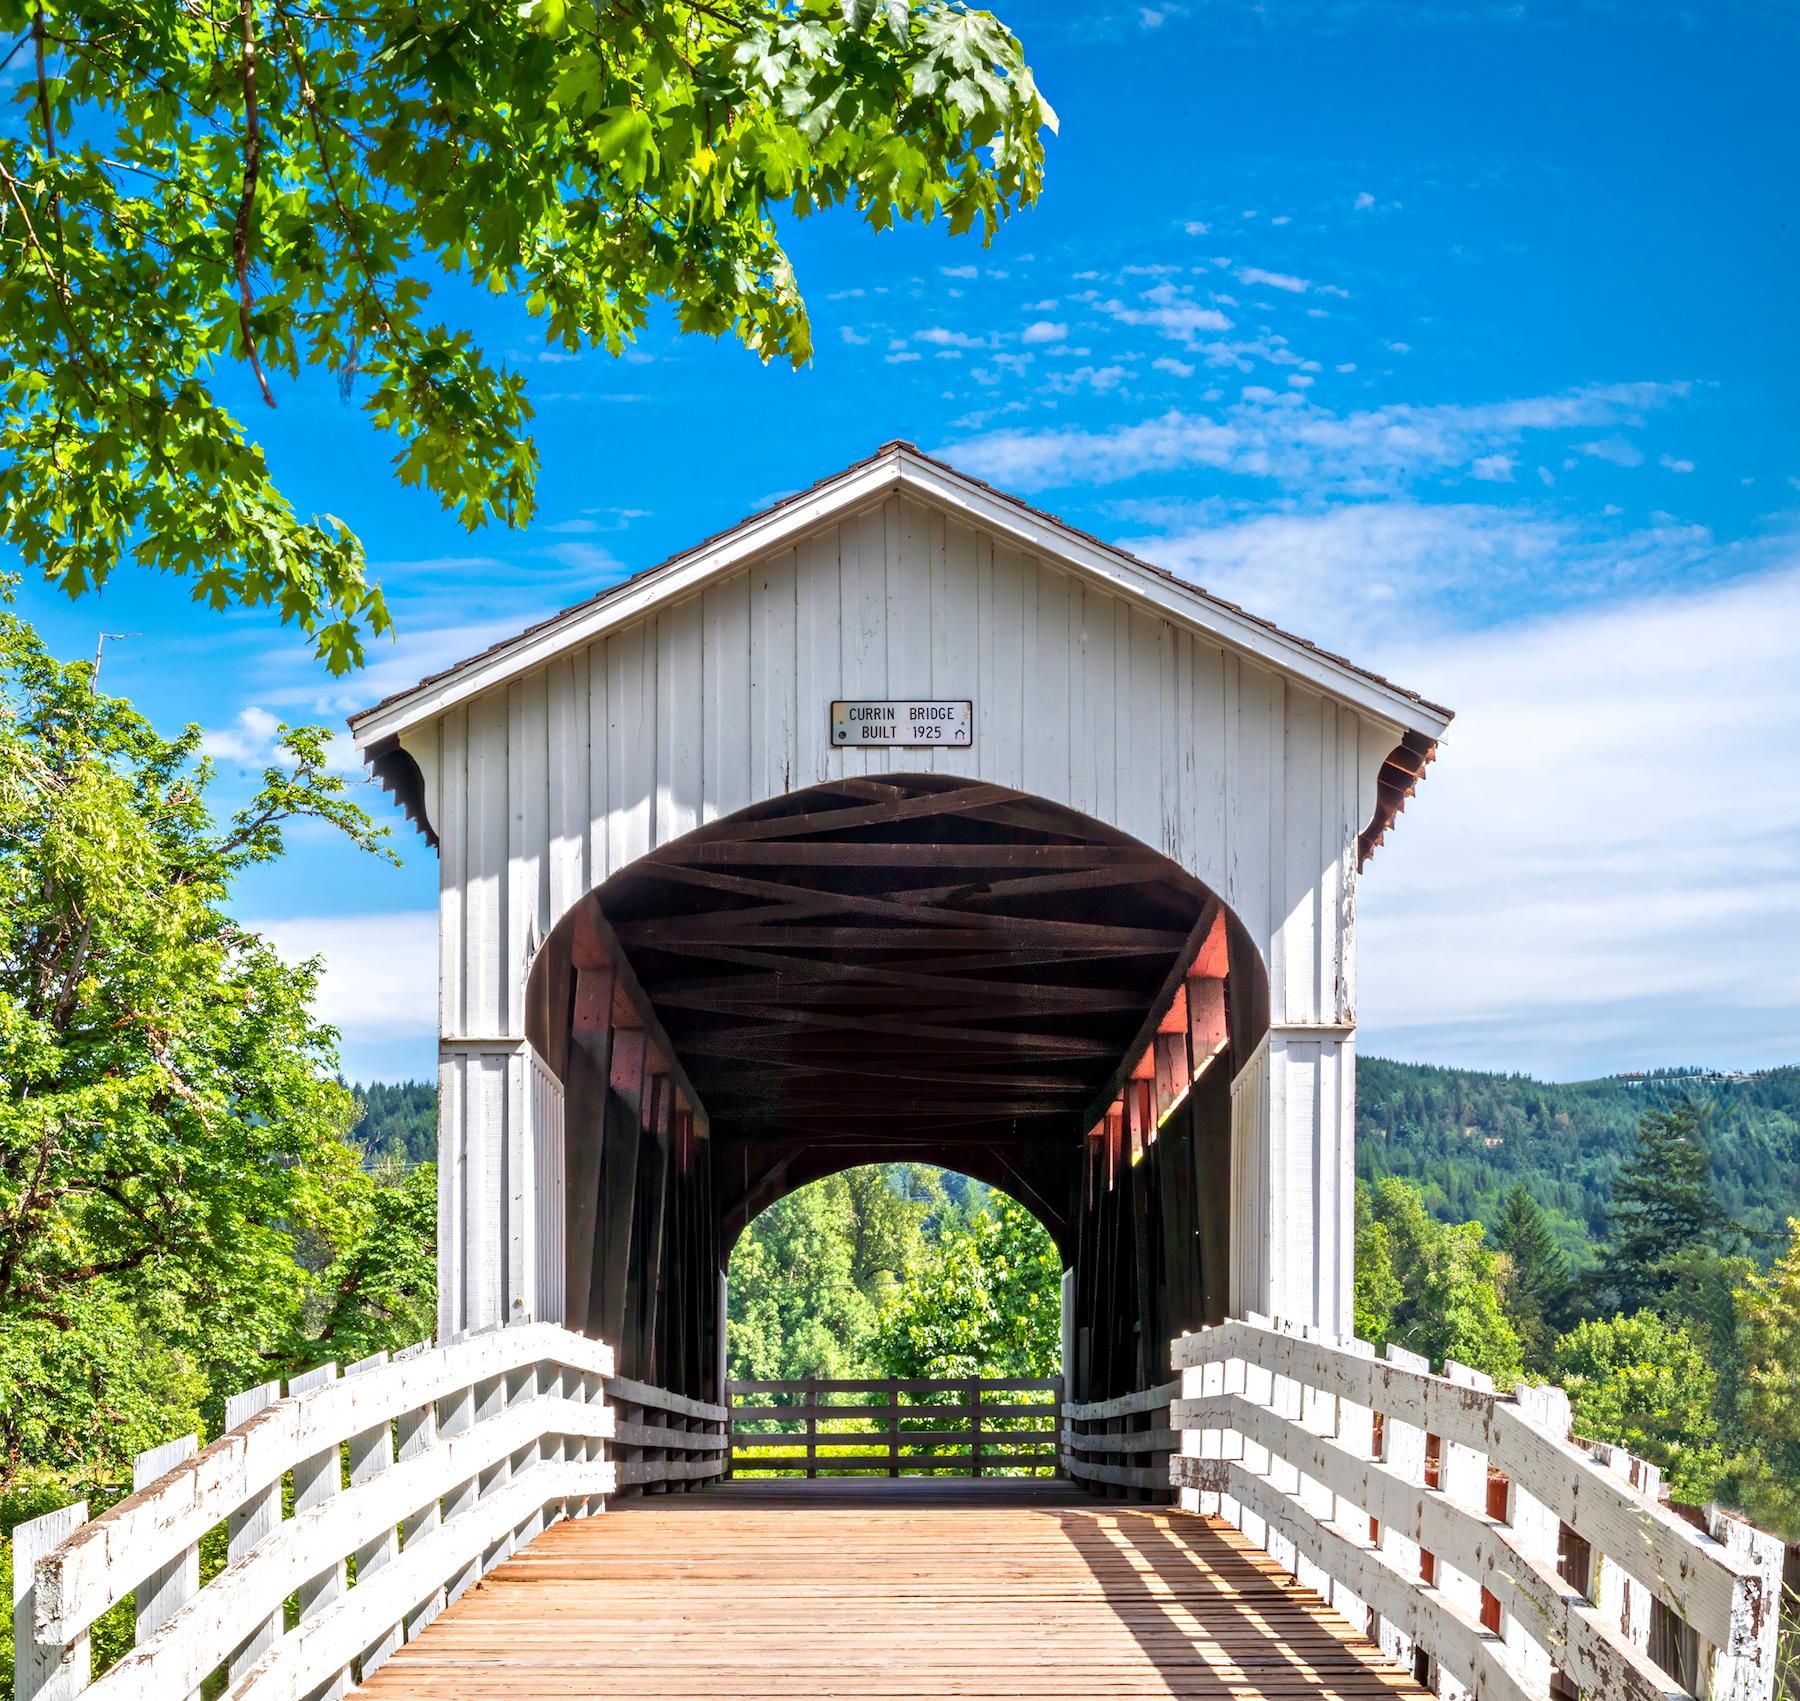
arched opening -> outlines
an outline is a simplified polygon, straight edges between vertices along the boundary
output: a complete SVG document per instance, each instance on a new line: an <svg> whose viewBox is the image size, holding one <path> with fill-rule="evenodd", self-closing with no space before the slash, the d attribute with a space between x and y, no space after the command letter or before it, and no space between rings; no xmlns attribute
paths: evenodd
<svg viewBox="0 0 1800 1701"><path fill-rule="evenodd" d="M736 1478L867 1476L1047 1476L1054 1473L1062 1381L1061 1256L1043 1225L1016 1199L969 1176L914 1163L853 1166L793 1190L758 1213L739 1237L728 1262L728 1352L733 1474Z"/></svg>
<svg viewBox="0 0 1800 1701"><path fill-rule="evenodd" d="M918 1162L971 1175L1019 1199L1049 1231L1063 1260L1069 1385L1075 1399L1101 1399L1164 1379L1168 1338L1224 1313L1231 1174L1231 1079L1268 1027L1267 979L1248 934L1215 895L1170 859L1089 816L1016 790L931 773L847 778L758 804L650 851L575 904L535 957L528 994L528 1038L561 1091L559 1318L613 1342L624 1374L711 1399L723 1374L721 1273L732 1245L755 1213L806 1183L860 1164Z"/></svg>

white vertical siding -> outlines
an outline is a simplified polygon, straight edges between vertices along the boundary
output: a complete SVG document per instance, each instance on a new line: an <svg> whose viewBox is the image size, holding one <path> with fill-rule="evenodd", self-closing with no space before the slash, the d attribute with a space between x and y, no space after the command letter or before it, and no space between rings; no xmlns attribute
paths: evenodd
<svg viewBox="0 0 1800 1701"><path fill-rule="evenodd" d="M440 1023L444 1037L443 1293L457 1295L457 1328L497 1319L535 1280L534 1170L523 1071L523 982L533 947L583 893L657 845L752 803L846 774L934 769L1024 789L1122 828L1186 867L1230 905L1265 958L1276 1034L1264 1071L1239 1099L1262 1121L1240 1144L1238 1234L1245 1303L1267 1311L1289 1290L1269 1272L1306 1262L1311 1317L1344 1285L1347 1189L1326 1184L1348 1164L1349 1044L1341 1029L1354 1019L1355 838L1374 810L1376 773L1399 734L1056 562L1044 561L911 498L892 495L442 716L434 728L413 734L442 848ZM974 744L963 750L833 750L827 708L838 697L929 694L974 698ZM1275 1254L1249 1223L1293 1225L1289 1251Z"/></svg>

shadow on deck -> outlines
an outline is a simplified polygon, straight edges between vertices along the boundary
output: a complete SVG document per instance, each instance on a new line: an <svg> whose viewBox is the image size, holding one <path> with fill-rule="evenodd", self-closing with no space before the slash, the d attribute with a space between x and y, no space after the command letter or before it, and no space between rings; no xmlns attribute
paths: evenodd
<svg viewBox="0 0 1800 1701"><path fill-rule="evenodd" d="M606 1697L606 1701L714 1701L734 1697L857 1698L1180 1696L1368 1701L1391 1694L1422 1696L1409 1677L1230 1528L1163 1508L1094 1501L1056 1481L907 1479L734 1482L700 1493L626 1501L603 1517L558 1525L493 1572L376 1675L361 1693L378 1698Z"/></svg>

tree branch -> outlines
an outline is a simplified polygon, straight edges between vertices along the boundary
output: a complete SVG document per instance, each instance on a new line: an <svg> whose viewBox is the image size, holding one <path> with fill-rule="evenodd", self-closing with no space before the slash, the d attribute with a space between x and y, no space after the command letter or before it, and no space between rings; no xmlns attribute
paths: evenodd
<svg viewBox="0 0 1800 1701"><path fill-rule="evenodd" d="M240 64L246 111L246 127L242 192L233 232L233 252L239 288L239 321L245 349L267 405L273 409L276 405L256 350L252 328L252 294L249 273L249 242L261 158L262 138L255 83L256 47L254 0L240 0L241 48Z"/></svg>

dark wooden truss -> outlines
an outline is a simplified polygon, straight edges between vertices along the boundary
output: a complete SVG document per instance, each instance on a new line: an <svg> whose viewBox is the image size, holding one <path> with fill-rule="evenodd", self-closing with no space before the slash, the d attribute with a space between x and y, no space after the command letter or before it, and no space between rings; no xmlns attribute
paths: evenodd
<svg viewBox="0 0 1800 1701"><path fill-rule="evenodd" d="M934 775L844 779L707 826L633 864L598 892L601 909L719 1136L736 1141L825 1143L857 1149L929 1143L933 1149L1077 1139L1116 1089L1120 1067L1193 955L1208 903L1206 891L1169 860L1098 822L1005 788Z"/></svg>

